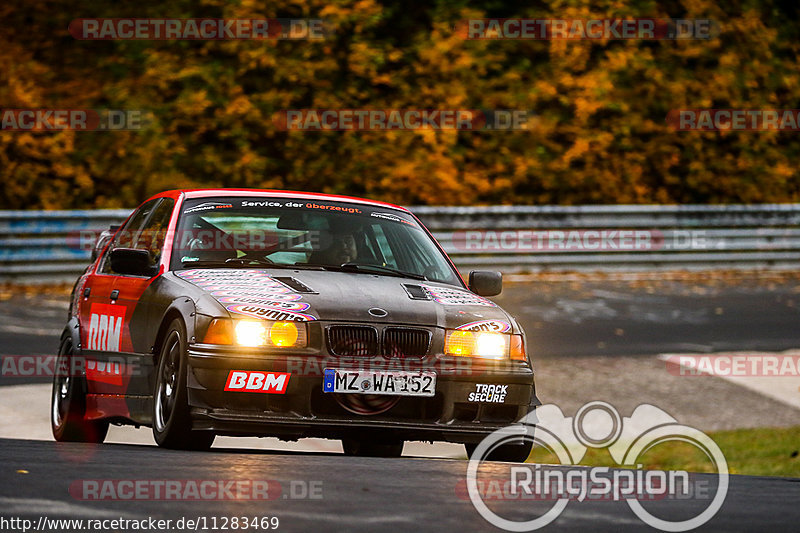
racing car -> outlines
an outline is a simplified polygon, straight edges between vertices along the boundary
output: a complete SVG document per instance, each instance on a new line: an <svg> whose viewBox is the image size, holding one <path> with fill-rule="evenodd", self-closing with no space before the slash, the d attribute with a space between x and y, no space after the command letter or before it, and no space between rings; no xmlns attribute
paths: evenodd
<svg viewBox="0 0 800 533"><path fill-rule="evenodd" d="M74 285L66 326L61 337L51 405L51 427L56 441L103 442L110 424L149 426L159 447L205 451L217 436L267 436L290 440L310 437L340 439L346 455L400 456L405 440L464 443L469 454L489 433L516 423L538 405L525 335L516 320L488 298L502 291L502 274L490 271L471 271L466 284L440 245L411 211L391 204L342 196L270 190L219 189L166 191L151 198L99 240L96 258ZM522 440L501 445L491 453L494 460L523 461L529 455L531 444Z"/></svg>

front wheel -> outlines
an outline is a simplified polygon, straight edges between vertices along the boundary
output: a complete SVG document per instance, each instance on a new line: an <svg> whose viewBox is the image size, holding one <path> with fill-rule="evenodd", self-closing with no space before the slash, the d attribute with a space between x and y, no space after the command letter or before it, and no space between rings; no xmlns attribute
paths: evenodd
<svg viewBox="0 0 800 533"><path fill-rule="evenodd" d="M157 367L153 396L153 435L158 445L167 448L187 450L205 450L211 447L215 437L214 433L192 430L188 403L188 393L186 384L187 364L187 345L185 327L180 319L175 319L170 324L161 349Z"/></svg>
<svg viewBox="0 0 800 533"><path fill-rule="evenodd" d="M51 427L54 438L59 442L77 442L102 443L107 435L109 424L103 421L85 419L86 403L86 388L85 379L80 374L73 358L74 349L71 337L67 336L62 340L59 350L54 376L51 398Z"/></svg>

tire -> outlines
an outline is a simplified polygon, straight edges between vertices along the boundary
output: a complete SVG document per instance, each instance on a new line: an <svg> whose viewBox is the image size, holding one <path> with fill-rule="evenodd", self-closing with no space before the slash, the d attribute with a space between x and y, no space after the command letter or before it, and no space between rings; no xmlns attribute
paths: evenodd
<svg viewBox="0 0 800 533"><path fill-rule="evenodd" d="M74 348L71 336L67 336L62 339L59 349L54 376L51 397L51 427L54 438L59 442L74 442L103 443L109 428L108 422L97 420L85 420L86 402L86 387L85 378L78 373L73 363Z"/></svg>
<svg viewBox="0 0 800 533"><path fill-rule="evenodd" d="M400 457L402 454L404 443L403 441L385 442L371 442L367 440L349 438L347 439L342 439L342 444L345 455L351 456L370 457Z"/></svg>
<svg viewBox="0 0 800 533"><path fill-rule="evenodd" d="M154 383L153 398L153 433L155 441L160 447L184 450L206 450L210 448L215 438L214 432L193 431L188 404L188 393L186 384L187 364L187 346L185 326L180 319L174 319L170 324L161 347Z"/></svg>
<svg viewBox="0 0 800 533"><path fill-rule="evenodd" d="M485 459L492 461L498 461L520 463L524 463L530 455L532 448L532 442L526 440L523 444L519 445L513 444L507 444L496 447ZM466 443L465 446L469 459L474 454L477 444L471 443Z"/></svg>

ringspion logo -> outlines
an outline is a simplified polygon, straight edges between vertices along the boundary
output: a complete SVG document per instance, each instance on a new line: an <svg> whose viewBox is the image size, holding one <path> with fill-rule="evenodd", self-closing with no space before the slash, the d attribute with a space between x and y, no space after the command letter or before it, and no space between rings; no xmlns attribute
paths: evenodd
<svg viewBox="0 0 800 533"><path fill-rule="evenodd" d="M591 500L624 501L636 516L651 527L665 531L686 531L703 525L717 513L726 498L729 479L727 461L718 445L703 432L680 423L663 410L648 404L639 405L630 416L623 418L615 408L606 402L594 401L582 406L573 417L565 417L561 409L552 404L539 406L516 425L495 431L478 444L469 461L466 479L469 498L480 515L491 524L501 529L518 532L540 529L557 519L571 501ZM533 501L553 501L552 506L540 516L526 520L505 517L486 504L495 497L480 489L481 475L489 475L488 482L496 481L502 466L495 464L481 470L487 457L500 446L520 443L536 444L551 452L562 466L551 465L544 469L535 464L514 465L507 469L508 475L503 484L511 497L523 503ZM641 469L640 458L656 445L670 441L687 443L700 449L713 464L717 474L717 487L703 487L703 492L691 494L690 474L684 471L646 471ZM688 496L696 500L708 500L709 504L697 508L696 515L676 520L665 520L651 513L641 502L652 500L682 500ZM589 448L606 448L619 468L565 466L578 464Z"/></svg>

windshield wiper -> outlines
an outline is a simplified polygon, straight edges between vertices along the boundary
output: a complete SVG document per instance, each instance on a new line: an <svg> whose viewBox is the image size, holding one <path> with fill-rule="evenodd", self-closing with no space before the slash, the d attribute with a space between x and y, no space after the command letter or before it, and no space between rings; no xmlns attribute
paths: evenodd
<svg viewBox="0 0 800 533"><path fill-rule="evenodd" d="M423 281L429 280L423 275L407 272L380 265L355 263L350 262L339 265L311 264L281 264L273 263L267 260L239 258L232 258L225 260L212 260L182 261L182 265L186 268L199 267L197 268L208 267L235 268L260 267L286 269L322 269L335 271L380 274L402 277Z"/></svg>
<svg viewBox="0 0 800 533"><path fill-rule="evenodd" d="M422 281L427 281L427 278L423 275L406 272L381 265L367 264L348 262L339 266L338 269L345 272L366 272L378 274L386 274L401 277L405 277Z"/></svg>

